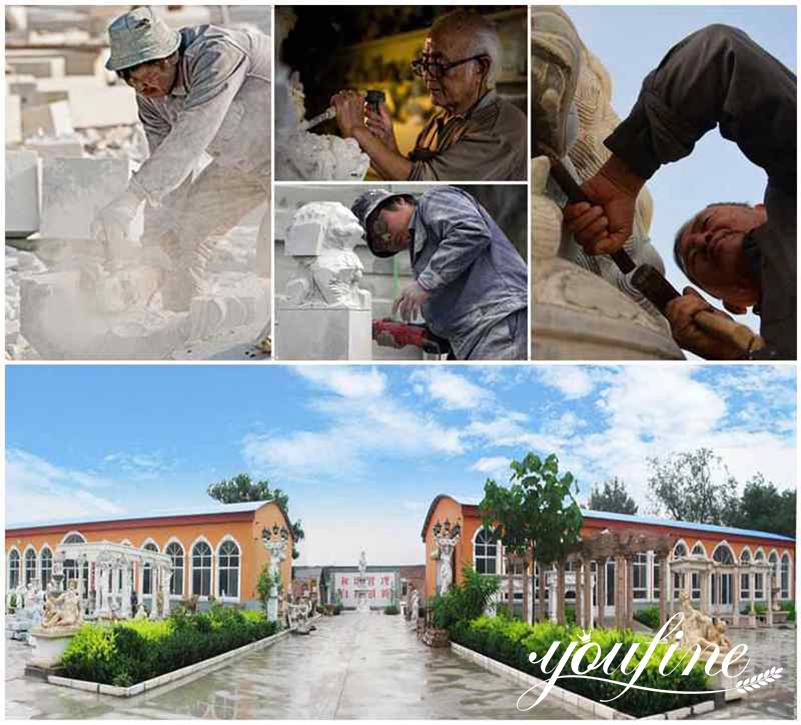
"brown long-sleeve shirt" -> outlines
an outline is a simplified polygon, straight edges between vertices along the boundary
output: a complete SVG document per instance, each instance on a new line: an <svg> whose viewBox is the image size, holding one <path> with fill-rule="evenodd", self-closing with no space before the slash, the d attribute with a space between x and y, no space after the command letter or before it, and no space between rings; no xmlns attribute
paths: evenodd
<svg viewBox="0 0 801 725"><path fill-rule="evenodd" d="M409 180L417 181L525 180L527 171L527 116L512 104L500 98L494 90L488 92L466 115L450 115L443 113L432 118L417 138L415 146L409 157L414 163Z"/></svg>

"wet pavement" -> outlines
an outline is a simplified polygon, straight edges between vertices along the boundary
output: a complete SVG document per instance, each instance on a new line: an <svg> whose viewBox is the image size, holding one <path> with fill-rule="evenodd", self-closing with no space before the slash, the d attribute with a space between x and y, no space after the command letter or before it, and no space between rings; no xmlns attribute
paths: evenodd
<svg viewBox="0 0 801 725"><path fill-rule="evenodd" d="M733 645L742 644L748 645L749 667L743 677L760 673L774 666L783 668L781 679L769 686L755 691L736 701L728 703L724 708L700 716L696 719L758 720L795 719L796 707L797 660L796 653L796 631L792 629L729 629L728 635Z"/></svg>
<svg viewBox="0 0 801 725"><path fill-rule="evenodd" d="M199 718L240 719L530 719L531 713L518 712L515 704L524 687L486 671L445 649L430 649L419 642L410 626L397 615L347 613L317 620L317 630L307 637L290 635L264 651L248 655L225 667L130 699L115 698L51 685L22 676L25 662L30 656L30 648L15 641L6 641L6 718L86 719L91 718L124 719ZM584 719L587 715L547 699L536 709L536 719Z"/></svg>

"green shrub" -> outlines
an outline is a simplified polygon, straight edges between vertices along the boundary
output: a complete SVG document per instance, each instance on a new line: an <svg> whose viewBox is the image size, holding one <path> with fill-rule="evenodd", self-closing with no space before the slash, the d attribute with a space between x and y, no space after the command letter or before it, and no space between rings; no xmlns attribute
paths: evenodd
<svg viewBox="0 0 801 725"><path fill-rule="evenodd" d="M762 603L754 602L754 610L757 615L761 616L767 614L767 606ZM747 603L741 607L741 614L750 614L751 610L751 603Z"/></svg>
<svg viewBox="0 0 801 725"><path fill-rule="evenodd" d="M393 604L388 606L384 608L384 614L389 615L397 615L401 613L398 606Z"/></svg>
<svg viewBox="0 0 801 725"><path fill-rule="evenodd" d="M656 606L650 606L640 609L636 609L634 612L634 619L640 622L646 626L654 630L659 630L660 622L659 608Z"/></svg>
<svg viewBox="0 0 801 725"><path fill-rule="evenodd" d="M445 595L436 595L429 599L429 606L432 610L432 615L434 626L441 629L448 629L458 622L471 620L483 615L485 610L493 595L497 592L499 585L498 578L479 574L470 567L466 565L462 571L463 581L459 584L453 584Z"/></svg>
<svg viewBox="0 0 801 725"><path fill-rule="evenodd" d="M549 679L550 674L542 671L540 663L532 665L528 659L530 652L536 652L540 657L547 652L553 642L560 642L554 660L559 660L571 641L576 640L581 632L578 628L543 622L532 625L500 617L483 616L471 621L460 621L449 628L451 639L469 648L542 679ZM667 649L667 644L659 644L639 679L637 684L662 689L685 690L707 690L707 679L702 664L697 664L687 677L680 674L683 668L679 666L680 655L673 654L665 671L677 671L665 676L659 674L658 666ZM690 705L712 697L703 695L686 695L630 690L611 704L614 708L635 716L641 717ZM604 657L618 641L622 644L613 660L612 679L623 681L628 679L617 670L632 643L640 643L638 655L643 655L650 641L648 637L626 630L594 629L591 635L592 641L597 642ZM558 681L559 686L597 701L615 696L621 691L618 686L593 680L567 679ZM635 656L632 666L639 661Z"/></svg>
<svg viewBox="0 0 801 725"><path fill-rule="evenodd" d="M272 635L277 631L277 624L266 619L262 613L223 607L215 602L207 613L194 614L181 607L174 608L168 620L161 621L133 620L115 624L85 624L71 641L61 660L64 675L71 678L126 687L201 661Z"/></svg>
<svg viewBox="0 0 801 725"><path fill-rule="evenodd" d="M795 603L791 601L783 601L779 603L782 610L788 612L787 620L792 622L796 622L796 616Z"/></svg>

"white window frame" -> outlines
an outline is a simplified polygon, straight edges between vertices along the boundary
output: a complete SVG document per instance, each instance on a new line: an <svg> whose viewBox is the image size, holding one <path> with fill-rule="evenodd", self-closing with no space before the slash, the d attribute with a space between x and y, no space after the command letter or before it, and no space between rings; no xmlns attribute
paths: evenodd
<svg viewBox="0 0 801 725"><path fill-rule="evenodd" d="M232 602L239 602L241 598L242 582L242 547L234 537L230 535L226 535L219 542L215 554L217 575L216 576L216 595L221 601ZM227 593L223 596L221 590L221 573L222 569L221 558L221 549L225 543L230 543L237 547L237 564L236 568L237 574L237 596L232 596ZM231 570L233 567L226 567L226 570Z"/></svg>
<svg viewBox="0 0 801 725"><path fill-rule="evenodd" d="M492 531L485 527L480 527L475 533L472 540L473 552L473 567L475 571L483 575L494 576L500 575L501 568L498 564L499 553L501 548L501 544L500 540L492 541ZM493 561L494 572L480 572L478 565L478 560L487 561ZM483 531L486 535L486 542L478 542L478 537ZM486 553L479 555L478 553L478 546L484 547ZM490 547L494 548L494 555L488 553Z"/></svg>
<svg viewBox="0 0 801 725"><path fill-rule="evenodd" d="M172 574L170 584L170 599L178 601L182 599L186 593L186 583L187 557L186 548L178 538L173 536L165 543L164 553L170 556L172 562L172 556L167 550L174 544L181 548L181 557L182 563L181 570L181 594L176 594L172 592L173 584L176 580L176 569L173 563Z"/></svg>
<svg viewBox="0 0 801 725"><path fill-rule="evenodd" d="M189 582L189 596L198 595L199 601L208 601L208 596L214 592L214 548L205 536L201 536L194 540L189 549L190 554L189 557L190 577ZM195 557L194 552L195 547L201 543L205 544L209 549L211 561L208 567L197 567L201 571L209 570L209 594L201 594L195 591L194 582L194 574L196 569L194 561Z"/></svg>

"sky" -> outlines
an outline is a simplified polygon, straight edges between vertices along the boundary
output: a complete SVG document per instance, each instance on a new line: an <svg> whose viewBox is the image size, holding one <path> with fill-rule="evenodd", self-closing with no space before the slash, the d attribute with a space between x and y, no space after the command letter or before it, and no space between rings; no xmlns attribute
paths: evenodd
<svg viewBox="0 0 801 725"><path fill-rule="evenodd" d="M289 493L289 517L301 520L306 533L298 565L355 564L363 548L370 564L412 564L424 561L420 533L427 510L436 494L449 494L462 501L478 503L488 476L507 483L510 462L530 452L559 455L560 470L572 472L580 484L579 503L585 503L591 486L618 475L647 514L648 458L707 446L717 451L741 485L759 470L782 489L796 486L794 366L630 364L624 367L552 365L436 366L383 365L217 366L192 365L6 366L6 522L12 524L193 509L211 503L206 486L245 471Z"/></svg>
<svg viewBox="0 0 801 725"><path fill-rule="evenodd" d="M621 118L625 118L636 101L644 77L656 67L670 48L689 34L711 23L724 23L741 29L792 71L796 72L796 8L792 6L572 6L565 8L587 47L604 63L611 75L613 87L612 106ZM766 174L746 159L734 143L723 140L716 129L704 136L689 157L662 167L647 184L655 202L651 238L665 262L668 277L679 290L690 283L671 258L673 239L678 228L707 204L716 201L740 201L754 204L762 201L766 182ZM755 329L759 327L758 319L750 313L739 319Z"/></svg>

